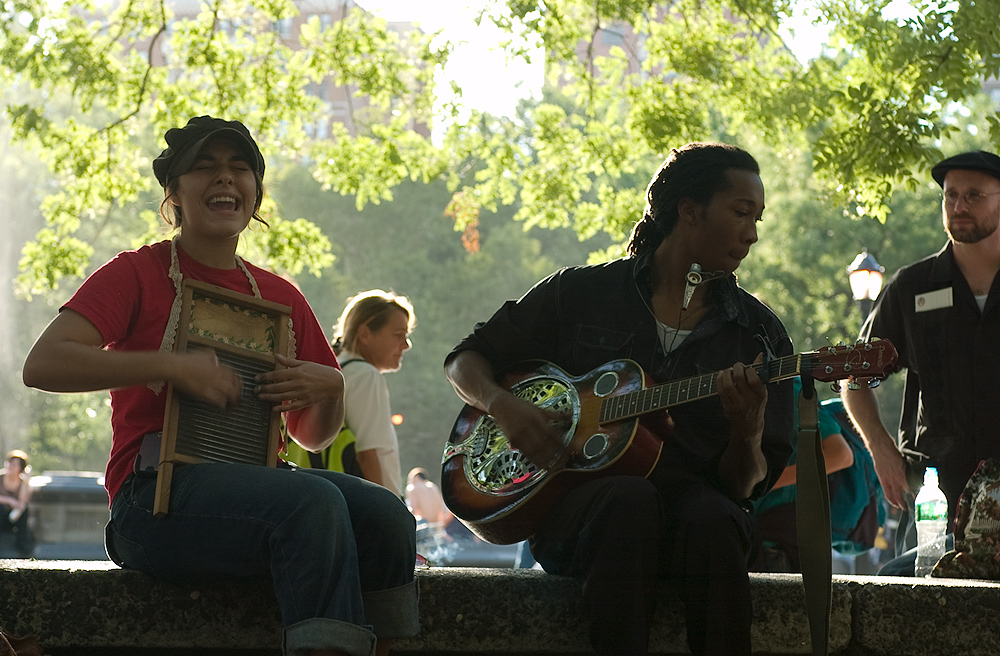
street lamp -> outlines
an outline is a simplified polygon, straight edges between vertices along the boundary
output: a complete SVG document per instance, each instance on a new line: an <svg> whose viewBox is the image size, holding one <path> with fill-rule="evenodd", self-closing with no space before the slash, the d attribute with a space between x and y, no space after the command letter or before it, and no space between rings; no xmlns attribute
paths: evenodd
<svg viewBox="0 0 1000 656"><path fill-rule="evenodd" d="M853 262L847 267L853 298L858 302L862 312L863 318L867 318L872 308L873 302L878 296L882 286L884 267L879 264L866 249L857 255Z"/></svg>

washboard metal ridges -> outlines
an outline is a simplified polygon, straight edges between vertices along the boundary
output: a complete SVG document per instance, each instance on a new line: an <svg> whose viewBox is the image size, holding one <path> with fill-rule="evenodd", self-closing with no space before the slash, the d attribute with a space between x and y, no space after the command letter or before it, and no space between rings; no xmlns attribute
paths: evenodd
<svg viewBox="0 0 1000 656"><path fill-rule="evenodd" d="M158 516L168 513L172 474L176 465L213 462L240 463L276 466L281 430L280 414L272 410L272 404L258 399L254 393L256 375L275 369L275 354L287 354L290 307L197 281L184 280L182 291L182 305L174 351L183 352L205 348L214 349L219 362L236 370L244 385L239 404L224 410L181 394L168 385L154 512Z"/></svg>

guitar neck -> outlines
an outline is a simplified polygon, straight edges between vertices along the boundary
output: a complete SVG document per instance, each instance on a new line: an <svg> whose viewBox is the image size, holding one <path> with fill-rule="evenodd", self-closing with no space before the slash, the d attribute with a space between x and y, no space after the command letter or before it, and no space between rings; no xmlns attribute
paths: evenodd
<svg viewBox="0 0 1000 656"><path fill-rule="evenodd" d="M612 422L637 416L717 395L718 391L716 383L717 373L711 373L678 380L607 398L602 401L600 415L600 423ZM761 378L770 382L775 382L801 375L803 354L780 357L765 365L757 364L751 365Z"/></svg>

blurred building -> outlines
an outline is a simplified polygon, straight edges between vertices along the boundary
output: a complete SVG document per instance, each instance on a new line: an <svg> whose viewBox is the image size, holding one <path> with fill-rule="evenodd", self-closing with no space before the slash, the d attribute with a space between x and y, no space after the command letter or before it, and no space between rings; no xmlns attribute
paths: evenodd
<svg viewBox="0 0 1000 656"><path fill-rule="evenodd" d="M104 530L110 516L108 497L102 474L90 472L47 471L31 477L32 496L29 506L29 527L33 534L35 546L31 557L43 560L107 560L104 544ZM12 539L0 541L0 558L14 558L20 556L13 548Z"/></svg>

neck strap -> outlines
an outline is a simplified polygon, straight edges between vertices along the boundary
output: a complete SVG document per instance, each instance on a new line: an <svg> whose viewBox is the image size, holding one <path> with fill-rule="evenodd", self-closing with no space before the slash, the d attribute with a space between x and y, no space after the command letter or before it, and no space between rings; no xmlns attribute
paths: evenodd
<svg viewBox="0 0 1000 656"><path fill-rule="evenodd" d="M170 241L170 265L167 273L173 282L175 293L166 327L161 342L159 352L172 352L175 343L182 303L183 291L183 275L180 268L177 244L180 235L178 234ZM237 264L246 276L255 297L260 299L261 295L256 280L240 256L234 254ZM146 385L158 396L164 386L164 381L154 381Z"/></svg>

